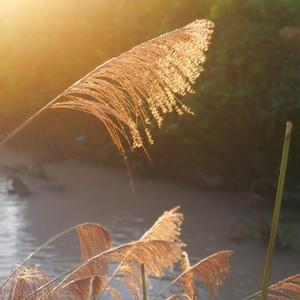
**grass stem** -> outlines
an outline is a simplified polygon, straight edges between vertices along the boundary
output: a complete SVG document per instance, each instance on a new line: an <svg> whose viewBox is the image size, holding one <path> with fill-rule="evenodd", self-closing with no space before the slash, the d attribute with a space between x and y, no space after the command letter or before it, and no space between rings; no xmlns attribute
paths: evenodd
<svg viewBox="0 0 300 300"><path fill-rule="evenodd" d="M145 266L144 264L141 264L141 272L142 284L142 288L143 296L142 298L143 300L147 300L148 299L147 296L147 288L146 281Z"/></svg>
<svg viewBox="0 0 300 300"><path fill-rule="evenodd" d="M279 177L275 204L272 221L271 230L268 247L264 270L263 277L263 282L261 295L260 300L266 300L268 293L268 287L270 282L270 278L272 266L274 247L275 249L276 238L278 230L278 226L279 222L283 196L285 181L289 152L291 138L292 128L292 123L287 121L286 130L282 158Z"/></svg>

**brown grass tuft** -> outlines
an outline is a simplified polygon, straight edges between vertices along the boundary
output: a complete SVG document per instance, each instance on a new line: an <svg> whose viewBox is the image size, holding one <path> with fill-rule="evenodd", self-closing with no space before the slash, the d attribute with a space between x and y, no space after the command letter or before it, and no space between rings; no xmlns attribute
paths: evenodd
<svg viewBox="0 0 300 300"><path fill-rule="evenodd" d="M175 262L179 260L182 252L182 243L166 241L157 241L153 240L149 241L143 241L137 242L146 245L140 249L134 248L128 252L126 256L124 257L125 261L122 265L118 273L122 277L121 282L126 285L131 293L135 298L140 299L142 294L141 284L141 280L140 265L144 264L147 277L150 276L154 276L159 278L163 276L166 268L172 269ZM153 249L151 245L156 245ZM155 248L158 246L158 250ZM150 245L150 248L147 246Z"/></svg>
<svg viewBox="0 0 300 300"><path fill-rule="evenodd" d="M153 139L149 128L153 118L160 127L163 121L164 114L174 111L180 114L193 112L177 98L193 91L192 85L203 70L202 66L205 61L205 56L213 30L213 23L207 20L197 20L184 27L158 37L142 44L121 55L99 66L52 101L46 106L53 108L66 108L78 110L93 115L103 122L111 137L120 152L124 153L123 142L127 141L131 148L144 147L145 139L152 145Z"/></svg>
<svg viewBox="0 0 300 300"><path fill-rule="evenodd" d="M183 213L178 212L179 206L169 211L164 212L162 216L160 216L151 228L141 237L140 241L160 240L181 242L180 238L181 228L183 220Z"/></svg>
<svg viewBox="0 0 300 300"><path fill-rule="evenodd" d="M219 287L223 285L223 282L230 269L230 259L232 255L233 251L221 251L211 255L192 266L190 266L188 255L184 252L181 265L184 271L173 281L171 283L167 288L176 283L178 283L182 286L184 294L179 296L173 295L174 299L184 299L195 300L199 299L196 287L195 280L199 280L207 289L211 298L217 295Z"/></svg>
<svg viewBox="0 0 300 300"><path fill-rule="evenodd" d="M194 272L192 271L188 271L192 268L191 267L188 255L186 252L183 252L183 256L181 262L181 267L184 273L185 271L186 273L179 281L183 288L184 292L184 293L188 299L195 300L198 298L197 295L197 291L194 279Z"/></svg>
<svg viewBox="0 0 300 300"><path fill-rule="evenodd" d="M102 226L98 224L92 223L84 223L77 226L77 232L80 242L81 255L83 262L94 256L110 248L112 244L112 240L110 235L106 229Z"/></svg>
<svg viewBox="0 0 300 300"><path fill-rule="evenodd" d="M268 295L269 299L276 300L300 300L300 274L296 274L296 275L290 277L270 286L268 290Z"/></svg>
<svg viewBox="0 0 300 300"><path fill-rule="evenodd" d="M108 269L107 260L102 260L98 262L89 264L84 268L80 269L76 273L69 277L70 282L63 288L68 288L69 292L77 299L81 300L92 299L97 297L108 280L106 276ZM80 241L80 245L82 261L84 262L96 255L110 248L112 243L111 236L101 225L89 223L77 225L77 233Z"/></svg>
<svg viewBox="0 0 300 300"><path fill-rule="evenodd" d="M40 287L47 283L50 280L46 274L37 266L33 268L29 268L22 266L14 276L9 279L5 287L1 289L0 294L0 300L22 300L24 299L34 292ZM50 290L46 288L39 294L32 298L34 300L55 300L62 299L57 292L51 295Z"/></svg>
<svg viewBox="0 0 300 300"><path fill-rule="evenodd" d="M173 265L182 258L181 263L183 272L166 287L155 299L174 284L179 283L184 292L168 299L176 300L183 299L194 300L198 299L195 281L199 280L205 285L211 296L215 296L229 269L229 262L232 251L222 251L209 256L191 267L187 254L182 252L184 245L180 239L180 234L183 217L177 207L164 213L144 235L137 241L111 248L111 238L109 234L101 225L90 223L81 224L76 227L80 242L82 263L73 269L50 280L39 268L28 269L23 266L8 280L5 289L0 290L0 299L7 300L33 299L40 300L57 300L62 299L91 300L100 299L104 292L116 299L124 299L119 291L109 286L110 281L114 278L126 286L132 295L137 299L141 299L142 293L140 266L145 265L146 275L161 278L167 268L172 269ZM290 293L299 292L299 277L294 277L270 287L274 293L288 288ZM109 274L108 266L109 262L118 266L112 277L108 278ZM58 283L53 287L54 282Z"/></svg>
<svg viewBox="0 0 300 300"><path fill-rule="evenodd" d="M73 283L77 284L75 279L83 278L85 274L89 274L89 272L98 266L108 262L116 263L118 264L126 259L127 263L123 265L120 274L127 276L130 282L130 290L133 291L135 286L139 284L139 282L132 282L130 279L140 278L140 264L144 263L149 275L160 277L162 276L165 268L173 267L174 262L180 258L182 251L182 244L173 242L163 241L155 240L157 241L149 241L145 242L141 241L136 242L109 249L89 259L76 268L76 269L62 280L51 292L55 292L59 290L62 291L67 288L69 289ZM95 274L90 274L91 279Z"/></svg>
<svg viewBox="0 0 300 300"><path fill-rule="evenodd" d="M151 228L140 238L139 242L146 242L158 240L170 242L174 242L182 247L184 246L180 240L181 226L183 221L183 217L182 213L178 212L179 208L180 207L176 207L169 211L164 212L162 216L160 216ZM133 264L132 263L130 257L131 253L128 253L120 263L110 280L108 284L118 275L123 276L122 283L128 287L128 288L135 297L138 298L141 292L140 288L141 286L140 277L140 268ZM140 261L145 264L145 270L146 276L151 275L157 275L152 273L150 268L146 261ZM162 264L163 268L167 267L172 268L174 264L181 256L174 256L172 262L166 266L165 264ZM162 269L157 276L161 276L163 272ZM134 249L131 251L135 251Z"/></svg>

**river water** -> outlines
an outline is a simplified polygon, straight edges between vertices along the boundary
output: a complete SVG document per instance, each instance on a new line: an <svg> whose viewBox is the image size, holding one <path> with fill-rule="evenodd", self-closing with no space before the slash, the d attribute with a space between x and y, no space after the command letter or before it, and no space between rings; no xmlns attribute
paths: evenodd
<svg viewBox="0 0 300 300"><path fill-rule="evenodd" d="M164 211L180 205L185 217L182 236L193 263L217 251L229 249L233 249L232 271L220 292L220 299L240 299L259 289L266 249L262 241L248 239L238 242L230 239L230 232L237 220L249 218L255 220L255 213L247 213L248 209L245 204L245 194L204 192L179 183L153 180L135 180L136 193L132 194L126 173L117 170L101 169L74 161L67 161L58 163L45 164L46 171L49 176L48 180L38 180L25 175L21 177L32 191L32 195L25 197L7 194L8 181L3 173L0 180L0 277L3 281L13 267L37 247L50 237L73 225L85 222L96 222L105 226L111 233L115 245L138 239ZM30 261L31 265L40 264L45 271L53 277L73 267L80 261L78 240L75 233L67 236L42 251ZM294 251L277 251L275 255L273 280L277 281L300 271L300 256ZM12 165L30 158L10 150L2 150L0 165ZM153 289L159 289L175 275L169 275L162 280L153 283Z"/></svg>

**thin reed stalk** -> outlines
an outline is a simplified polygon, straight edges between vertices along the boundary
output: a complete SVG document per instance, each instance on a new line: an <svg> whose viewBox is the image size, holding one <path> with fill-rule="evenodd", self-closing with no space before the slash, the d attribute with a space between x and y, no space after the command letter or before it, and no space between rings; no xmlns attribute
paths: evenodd
<svg viewBox="0 0 300 300"><path fill-rule="evenodd" d="M142 262L141 267L141 274L142 290L143 296L142 294L143 299L142 297L143 300L148 300L147 296L147 292L146 277L145 270L145 266Z"/></svg>
<svg viewBox="0 0 300 300"><path fill-rule="evenodd" d="M275 204L272 221L271 230L264 270L263 277L261 300L266 300L268 293L268 288L270 281L270 277L272 268L273 254L275 246L281 209L285 182L286 173L290 146L292 130L292 122L287 122L286 126L286 130L283 149L282 158L279 177L276 197Z"/></svg>

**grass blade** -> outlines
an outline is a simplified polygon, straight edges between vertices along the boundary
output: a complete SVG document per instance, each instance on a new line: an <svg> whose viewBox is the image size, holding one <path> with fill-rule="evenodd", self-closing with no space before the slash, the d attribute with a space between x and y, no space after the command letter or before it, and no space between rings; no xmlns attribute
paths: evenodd
<svg viewBox="0 0 300 300"><path fill-rule="evenodd" d="M289 151L291 138L292 128L292 123L287 121L286 130L282 158L279 177L276 198L271 227L271 231L267 253L264 270L263 277L263 283L262 287L261 300L266 300L268 293L268 287L269 285L272 266L274 248L275 246L277 233L282 203L287 165L288 161Z"/></svg>

